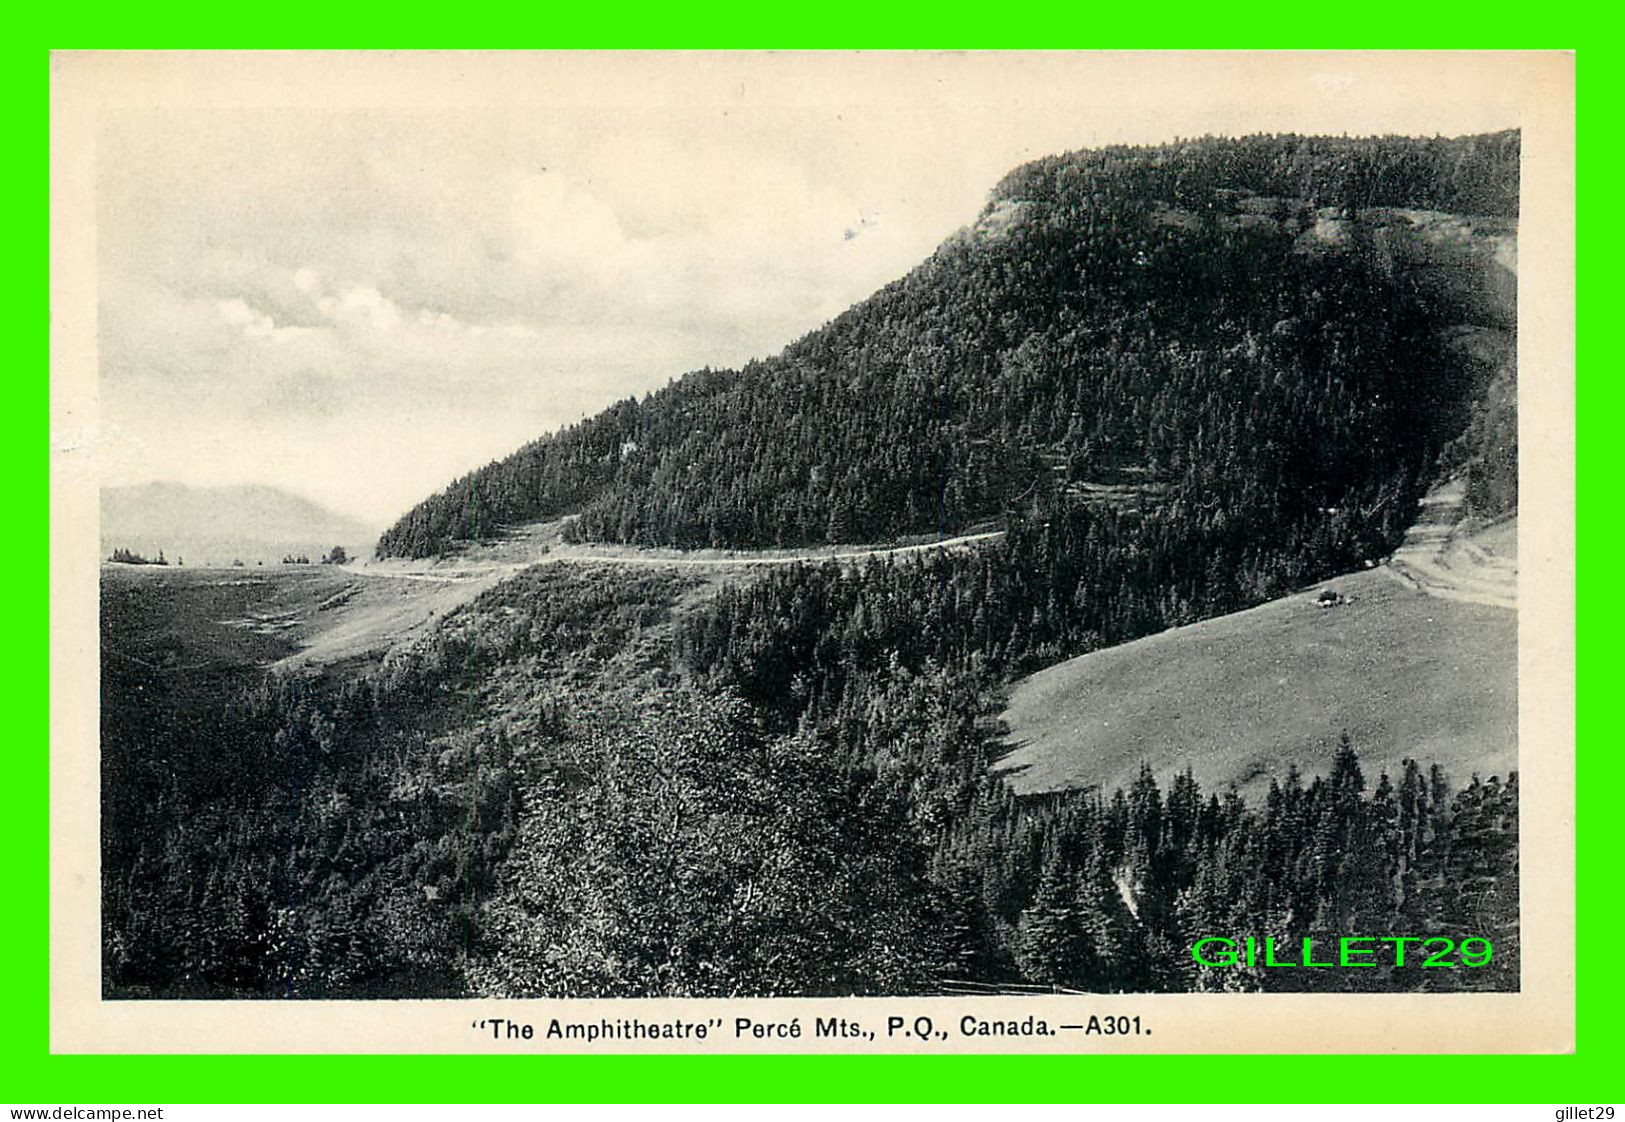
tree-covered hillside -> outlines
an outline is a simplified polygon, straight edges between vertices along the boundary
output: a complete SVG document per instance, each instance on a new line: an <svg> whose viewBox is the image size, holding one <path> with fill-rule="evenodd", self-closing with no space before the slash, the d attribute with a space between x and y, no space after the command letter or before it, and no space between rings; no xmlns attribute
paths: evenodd
<svg viewBox="0 0 1625 1122"><path fill-rule="evenodd" d="M380 555L429 556L509 524L577 512L570 532L579 538L677 546L769 546L881 540L915 532L949 532L999 517L1045 491L1158 503L1222 503L1240 488L1266 489L1290 509L1347 507L1352 491L1406 493L1466 422L1466 402L1482 390L1483 373L1439 335L1440 322L1477 313L1439 306L1450 297L1394 271L1372 231L1400 220L1381 208L1422 208L1506 219L1517 215L1518 134L1446 139L1258 137L1079 152L1037 161L1012 172L993 192L982 218L909 274L772 358L736 371L698 371L641 400L631 399L469 475L408 513L379 540Z"/></svg>
<svg viewBox="0 0 1625 1122"><path fill-rule="evenodd" d="M1201 789L1190 774L1140 776L1125 789L1018 798L992 768L1001 751L987 683L1039 638L1006 630L1012 590L991 594L961 635L949 634L954 575L916 563L800 568L687 617L682 603L706 591L691 575L539 565L494 588L379 664L265 675L262 662L282 640L247 631L165 633L166 621L215 610L238 591L200 580L155 586L130 574L109 583L104 601L102 819L103 994L110 999L935 994L962 982L1121 991L1235 989L1515 989L1518 984L1517 778L1450 777L1423 759L1373 778L1345 742L1321 779L1286 771L1261 800ZM1349 932L1492 939L1495 961L1484 969L1354 971L1199 970L1190 948L1202 936L1274 936L1282 946Z"/></svg>

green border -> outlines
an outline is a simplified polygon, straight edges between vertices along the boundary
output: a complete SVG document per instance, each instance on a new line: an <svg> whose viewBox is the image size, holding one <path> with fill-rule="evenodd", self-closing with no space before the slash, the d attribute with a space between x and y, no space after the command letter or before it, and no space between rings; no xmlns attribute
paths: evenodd
<svg viewBox="0 0 1625 1122"><path fill-rule="evenodd" d="M1620 810L1604 787L1619 771L1612 740L1619 612L1604 586L1617 533L1601 504L1615 470L1614 430L1620 418L1621 380L1605 362L1599 335L1581 335L1580 502L1585 511L1580 591L1579 944L1598 953L1579 963L1578 1051L1564 1056L794 1057L93 1057L48 1055L47 559L14 550L12 568L33 585L11 597L1 675L14 734L4 829L6 894L0 961L6 967L0 1101L16 1104L265 1101L281 1098L307 1102L875 1101L954 1102L1193 1101L1607 1102L1618 1087L1620 984L1606 963L1618 945L1620 912L1614 882ZM1598 216L1579 260L1581 306L1617 316L1610 217L1615 166L1616 57L1602 18L1487 4L1418 7L1387 3L1328 9L1282 4L1094 11L1074 3L895 10L844 4L773 15L765 3L735 11L661 8L644 15L618 8L596 25L553 7L459 12L459 26L446 27L446 9L395 7L382 13L333 5L215 7L126 5L102 14L82 6L27 28L8 18L8 174L0 176L14 216L13 259L48 263L49 231L37 161L48 149L47 49L96 46L348 46L393 39L393 45L513 46L1138 47L1173 33L1176 46L1467 46L1579 48L1577 66L1592 143L1584 149L1580 212ZM33 419L47 414L47 307L36 266L5 271L18 365L1 450L21 504L44 532L48 517L48 470L38 457Z"/></svg>

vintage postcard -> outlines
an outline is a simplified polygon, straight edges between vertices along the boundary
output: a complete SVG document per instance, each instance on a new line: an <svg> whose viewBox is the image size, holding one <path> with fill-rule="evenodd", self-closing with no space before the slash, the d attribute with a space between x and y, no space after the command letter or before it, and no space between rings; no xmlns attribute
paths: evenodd
<svg viewBox="0 0 1625 1122"><path fill-rule="evenodd" d="M54 55L52 121L52 1049L58 1052L1553 1052L1573 1049L1573 56L1561 53L63 53Z"/></svg>

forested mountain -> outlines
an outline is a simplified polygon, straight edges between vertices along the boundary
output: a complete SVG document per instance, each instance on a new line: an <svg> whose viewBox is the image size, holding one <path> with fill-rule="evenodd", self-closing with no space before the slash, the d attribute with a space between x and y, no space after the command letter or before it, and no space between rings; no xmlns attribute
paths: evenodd
<svg viewBox="0 0 1625 1122"><path fill-rule="evenodd" d="M950 240L914 271L773 358L736 371L700 370L641 400L632 399L471 474L408 513L379 540L380 555L429 556L516 522L579 512L570 532L581 538L677 546L757 546L875 541L915 532L947 533L1003 515L1047 490L1177 504L1266 506L1285 519L1309 510L1404 503L1491 374L1440 328L1510 317L1505 277L1500 307L1484 305L1496 269L1494 235L1509 230L1517 212L1518 134L1506 133L1446 140L1261 137L1079 152L1026 164L997 185L978 224ZM1395 267L1407 239L1429 239L1454 257L1433 270ZM1427 230L1421 209L1478 216L1449 247Z"/></svg>

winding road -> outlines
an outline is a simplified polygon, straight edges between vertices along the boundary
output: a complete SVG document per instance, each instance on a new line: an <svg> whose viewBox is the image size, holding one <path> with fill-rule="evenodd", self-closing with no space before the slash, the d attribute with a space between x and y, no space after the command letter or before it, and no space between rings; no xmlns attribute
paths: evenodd
<svg viewBox="0 0 1625 1122"><path fill-rule="evenodd" d="M1420 514L1397 551L1381 567L1383 572L1406 587L1433 597L1512 610L1517 610L1516 521L1506 520L1486 526L1463 520L1464 487L1460 481L1453 481L1435 489L1422 499Z"/></svg>
<svg viewBox="0 0 1625 1122"><path fill-rule="evenodd" d="M481 581L509 576L539 564L606 564L651 567L725 568L853 561L973 548L1003 537L1003 530L962 535L938 541L896 546L880 546L841 551L825 547L821 549L758 552L705 550L685 552L649 550L594 544L547 543L530 558L484 562L466 559L412 563L363 563L349 568L356 575L394 579L445 582Z"/></svg>

